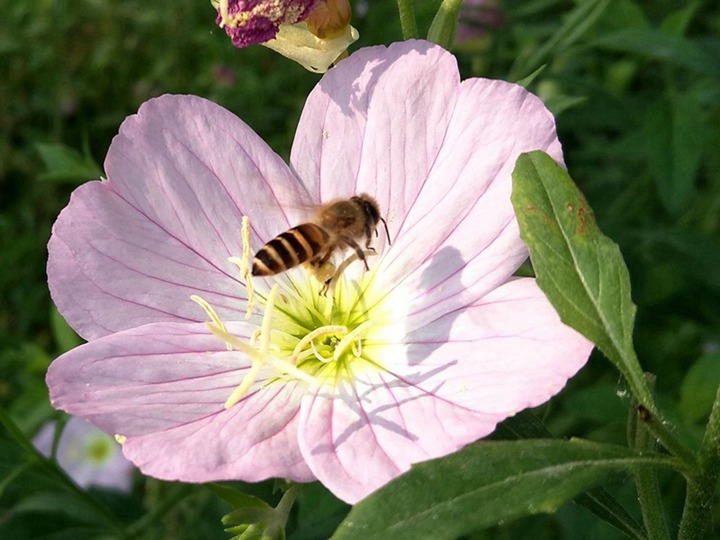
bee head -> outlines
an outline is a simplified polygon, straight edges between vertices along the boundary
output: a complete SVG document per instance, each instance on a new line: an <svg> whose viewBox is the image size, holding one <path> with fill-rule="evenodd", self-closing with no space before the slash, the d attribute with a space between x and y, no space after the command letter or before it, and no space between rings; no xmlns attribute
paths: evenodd
<svg viewBox="0 0 720 540"><path fill-rule="evenodd" d="M366 194L361 194L350 198L362 208L371 227L373 230L375 228L381 219L379 208L377 202L370 196Z"/></svg>

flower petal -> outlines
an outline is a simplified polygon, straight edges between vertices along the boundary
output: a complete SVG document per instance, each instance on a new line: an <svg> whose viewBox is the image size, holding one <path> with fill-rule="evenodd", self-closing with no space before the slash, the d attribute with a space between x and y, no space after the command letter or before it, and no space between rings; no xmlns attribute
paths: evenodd
<svg viewBox="0 0 720 540"><path fill-rule="evenodd" d="M520 278L503 285L466 310L452 313L413 333L393 350L385 352L381 359L388 359L387 373L356 379L352 387L344 388L335 396L320 395L303 399L299 431L300 448L313 472L323 484L345 501L354 503L410 468L413 463L446 455L492 432L498 422L526 408L539 405L557 393L587 360L593 344L563 324L533 280ZM365 353L372 357L374 352L366 346Z"/></svg>
<svg viewBox="0 0 720 540"><path fill-rule="evenodd" d="M552 117L540 100L519 86L499 81L472 79L462 83L443 146L415 203L402 224L392 248L387 251L381 272L387 281L397 287L405 286L415 294L409 299L410 329L417 328L439 316L472 302L508 279L527 256L526 248L519 239L519 232L510 198L512 185L511 174L517 157L523 152L538 149L547 151L561 162L562 156Z"/></svg>
<svg viewBox="0 0 720 540"><path fill-rule="evenodd" d="M526 151L542 149L559 161L563 160L553 118L540 100L518 85L484 79L471 79L460 83L455 58L441 47L421 41L409 41L385 47L363 48L328 73L308 98L295 139L291 161L312 194L320 201L366 192L376 197L388 222L393 245L383 250L383 235L377 240L378 250L384 253L380 275L394 288L407 287L414 329L475 300L506 280L528 255L519 234L510 199L512 169L519 154Z"/></svg>
<svg viewBox="0 0 720 540"><path fill-rule="evenodd" d="M91 342L66 353L51 364L46 377L54 407L85 418L108 433L128 437L123 446L123 453L145 473L163 479L196 482L233 479L255 481L271 477L283 477L306 482L314 478L304 462L297 444L297 421L300 399L306 388L293 382L266 385L226 411L224 403L249 368L251 362L241 353L229 350L201 324L156 323L114 334ZM228 324L228 330L242 339L247 339L253 330L247 323ZM269 377L266 372L256 383L260 385Z"/></svg>
<svg viewBox="0 0 720 540"><path fill-rule="evenodd" d="M451 453L470 441L465 436L469 425L494 425L493 417L465 409L432 397L419 387L408 385L388 374L377 374L341 388L340 396L318 395L306 398L302 401L299 435L300 447L314 475L335 495L346 502L353 504L407 470L411 464Z"/></svg>
<svg viewBox="0 0 720 540"><path fill-rule="evenodd" d="M296 220L281 208L307 200L306 192L283 161L244 122L214 103L193 96L164 96L145 103L137 114L126 119L111 145L105 164L109 181L91 182L78 189L56 222L49 245L48 275L51 294L61 313L86 340L155 321L203 321L203 312L187 300L190 294L200 294L215 307L222 318L235 318L243 310L244 286L237 281L238 271L226 258L241 255L241 216L252 215L252 245L259 246Z"/></svg>
<svg viewBox="0 0 720 540"><path fill-rule="evenodd" d="M561 390L569 379L584 365L593 347L592 343L575 331L562 323L554 309L532 278L519 278L502 285L466 309L450 313L428 325L411 333L405 338L406 352L403 364L391 369L401 378L455 404L502 419L526 408L542 404Z"/></svg>
<svg viewBox="0 0 720 540"><path fill-rule="evenodd" d="M309 95L299 122L291 155L291 163L317 202L321 202L365 192L375 196L387 220L401 220L412 203L441 146L459 83L459 76L454 58L440 47L424 41L394 43L389 47L370 47L359 50L330 70Z"/></svg>

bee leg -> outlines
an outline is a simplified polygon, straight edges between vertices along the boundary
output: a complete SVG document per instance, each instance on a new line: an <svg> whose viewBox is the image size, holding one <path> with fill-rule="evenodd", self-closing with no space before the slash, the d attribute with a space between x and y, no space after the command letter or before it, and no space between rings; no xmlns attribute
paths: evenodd
<svg viewBox="0 0 720 540"><path fill-rule="evenodd" d="M369 226L366 226L365 233L366 237L366 241L365 245L366 249L370 249L374 251L375 251L375 249L371 247L373 229ZM375 227L375 231L377 235L377 230Z"/></svg>
<svg viewBox="0 0 720 540"><path fill-rule="evenodd" d="M327 296L327 294L333 281L334 281L334 276L325 281L319 293L319 294L323 296Z"/></svg>
<svg viewBox="0 0 720 540"><path fill-rule="evenodd" d="M366 270L369 271L369 268L365 254L361 247L352 238L345 236L340 236L343 243L354 250L359 260L363 261ZM374 251L376 251L372 248L368 248Z"/></svg>
<svg viewBox="0 0 720 540"><path fill-rule="evenodd" d="M334 251L336 246L331 244L321 256L319 255L309 262L309 263L318 268L325 266L331 257Z"/></svg>

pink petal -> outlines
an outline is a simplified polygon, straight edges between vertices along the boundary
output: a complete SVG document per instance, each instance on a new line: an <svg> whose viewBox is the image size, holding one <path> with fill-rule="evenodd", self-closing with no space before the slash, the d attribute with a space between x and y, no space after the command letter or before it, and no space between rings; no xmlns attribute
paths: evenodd
<svg viewBox="0 0 720 540"><path fill-rule="evenodd" d="M496 415L499 420L526 408L541 404L560 391L566 383L585 363L593 347L591 343L574 330L561 323L556 312L532 278L512 279L465 309L450 313L428 325L409 334L404 341L408 344L405 360L391 370L438 397L482 413Z"/></svg>
<svg viewBox="0 0 720 540"><path fill-rule="evenodd" d="M459 83L459 76L454 57L439 47L428 42L412 41L393 44L389 47L371 47L358 50L327 73L308 97L297 130L291 156L292 165L315 199L320 202L365 192L375 196L388 222L401 220L412 203L441 146Z"/></svg>
<svg viewBox="0 0 720 540"><path fill-rule="evenodd" d="M561 148L556 136L554 120L541 101L518 85L484 79L473 79L460 83L455 57L440 47L423 41L410 41L360 50L329 71L308 98L295 138L291 162L313 196L322 201L366 191L376 197L388 222L393 245L385 248L382 233L375 243L384 256L380 274L392 288L405 287L409 294L411 321L409 331L475 300L506 280L528 255L519 235L510 198L512 169L520 153L541 148L562 162Z"/></svg>
<svg viewBox="0 0 720 540"><path fill-rule="evenodd" d="M306 388L293 383L271 384L258 390L228 410L224 409L224 403L249 369L249 360L238 351L230 351L201 324L157 323L121 332L96 340L70 351L51 364L46 377L54 407L87 419L108 433L127 436L123 453L145 473L162 479L201 482L225 479L256 481L271 477L284 477L306 482L314 478L305 464L297 444L297 421L300 398ZM247 323L228 324L228 330L246 340L253 330ZM272 373L266 373L258 379L258 386L263 384Z"/></svg>
<svg viewBox="0 0 720 540"><path fill-rule="evenodd" d="M539 99L517 85L482 78L463 82L443 146L414 205L407 215L391 248L387 250L380 274L395 287L406 286L411 292L409 330L420 327L435 318L474 301L507 280L528 255L521 241L510 197L512 185L511 174L519 153L537 149L548 151L556 160L563 160L552 117Z"/></svg>
<svg viewBox="0 0 720 540"><path fill-rule="evenodd" d="M321 395L303 400L299 432L300 448L313 472L323 484L345 501L354 503L409 468L412 463L446 455L492 432L498 422L526 408L539 405L557 393L587 360L593 345L563 323L532 279L519 279L505 284L465 310L452 313L413 333L391 354L386 353L389 372L354 381L352 388L345 388L336 397Z"/></svg>
<svg viewBox="0 0 720 540"><path fill-rule="evenodd" d="M281 208L307 200L305 191L283 161L252 130L230 112L206 100L190 96L164 96L145 103L137 114L126 119L113 141L105 163L108 181L88 183L77 190L56 222L49 245L48 277L52 297L66 320L87 340L155 321L204 321L204 313L188 300L189 294L199 294L214 306L223 318L236 318L244 309L244 286L238 282L238 270L226 258L242 255L240 226L242 214L252 215L252 244L257 247L296 220Z"/></svg>
<svg viewBox="0 0 720 540"><path fill-rule="evenodd" d="M405 384L391 375L386 373L354 381L353 386L345 385L340 393L340 397L321 394L303 399L299 431L300 447L314 475L335 495L346 502L353 504L407 470L411 464L451 453L467 443L468 425L494 425L494 417L477 413L434 398L421 388Z"/></svg>

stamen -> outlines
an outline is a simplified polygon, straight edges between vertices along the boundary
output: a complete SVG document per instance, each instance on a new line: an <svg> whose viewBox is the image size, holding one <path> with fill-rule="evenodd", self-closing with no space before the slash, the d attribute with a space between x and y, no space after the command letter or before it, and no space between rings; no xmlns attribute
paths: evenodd
<svg viewBox="0 0 720 540"><path fill-rule="evenodd" d="M332 277L324 283L323 289L321 290L321 294L325 294L330 293L330 297L334 295L334 290L339 278L349 265L359 259L357 253L353 253L343 261L337 269ZM366 257L378 255L375 251L364 250L363 252Z"/></svg>
<svg viewBox="0 0 720 540"><path fill-rule="evenodd" d="M249 220L248 216L243 216L241 228L242 250L242 258L234 257L228 257L228 261L238 266L241 276L245 281L248 294L247 304L247 308L245 316L246 320L250 318L254 304L254 287L249 263L250 257L250 237Z"/></svg>
<svg viewBox="0 0 720 540"><path fill-rule="evenodd" d="M274 284L266 301L266 306L262 321L260 337L260 353L264 355L267 354L269 346L272 317L273 313L272 313L279 290L278 284Z"/></svg>
<svg viewBox="0 0 720 540"><path fill-rule="evenodd" d="M295 363L303 350L305 350L308 344L312 344L315 339L322 336L334 334L344 334L348 332L347 327L340 325L328 325L316 329L303 337L296 345L291 356L291 362Z"/></svg>
<svg viewBox="0 0 720 540"><path fill-rule="evenodd" d="M370 326L374 324L375 321L369 320L362 323L351 332L344 336L336 346L333 355L333 360L338 361L346 349L350 347L359 335L367 330Z"/></svg>
<svg viewBox="0 0 720 540"><path fill-rule="evenodd" d="M244 276L248 271L248 263L250 259L250 241L249 220L249 216L243 216L241 222L241 228L242 250L243 250L242 255L243 266L241 268L241 272Z"/></svg>
<svg viewBox="0 0 720 540"><path fill-rule="evenodd" d="M260 349L256 350L248 345L244 344L246 348L251 348L254 354L247 354L252 360L252 365L248 373L246 374L241 383L231 394L225 402L224 407L229 409L238 402L245 395L257 378L261 370L264 366L268 358L269 345L273 308L278 292L278 286L274 285L271 290L266 302L265 310L260 331Z"/></svg>
<svg viewBox="0 0 720 540"><path fill-rule="evenodd" d="M191 295L190 299L195 302L204 309L211 321L226 333L228 333L222 321L214 309L209 303L199 296L195 295ZM229 350L233 349L227 341L226 344Z"/></svg>
<svg viewBox="0 0 720 540"><path fill-rule="evenodd" d="M115 434L114 437L115 440L121 445L125 443L127 439L127 437L119 434Z"/></svg>
<svg viewBox="0 0 720 540"><path fill-rule="evenodd" d="M290 375L295 378L302 380L314 388L318 388L319 384L318 380L314 377L297 368L294 364L286 360L278 358L271 358L271 365L278 371Z"/></svg>

